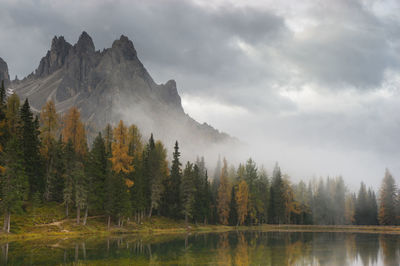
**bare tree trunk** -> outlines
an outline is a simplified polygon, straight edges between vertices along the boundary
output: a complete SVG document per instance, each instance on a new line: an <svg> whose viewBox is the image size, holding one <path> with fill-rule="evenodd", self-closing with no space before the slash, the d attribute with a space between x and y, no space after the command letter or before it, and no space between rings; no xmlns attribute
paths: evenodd
<svg viewBox="0 0 400 266"><path fill-rule="evenodd" d="M118 227L122 226L121 225L121 219L122 218L118 217Z"/></svg>
<svg viewBox="0 0 400 266"><path fill-rule="evenodd" d="M8 213L6 213L4 214L4 218L3 231L6 232L7 231L8 219Z"/></svg>
<svg viewBox="0 0 400 266"><path fill-rule="evenodd" d="M7 222L8 226L7 229L7 233L10 233L10 225L11 215L9 211L8 213L8 224Z"/></svg>
<svg viewBox="0 0 400 266"><path fill-rule="evenodd" d="M69 203L66 203L66 217L67 219L69 215L68 204Z"/></svg>
<svg viewBox="0 0 400 266"><path fill-rule="evenodd" d="M109 214L108 219L108 226L107 227L109 231L110 227L111 218Z"/></svg>
<svg viewBox="0 0 400 266"><path fill-rule="evenodd" d="M88 206L86 206L84 218L83 223L83 225L86 225L88 214Z"/></svg>
<svg viewBox="0 0 400 266"><path fill-rule="evenodd" d="M152 214L153 207L151 205L148 217L151 218Z"/></svg>
<svg viewBox="0 0 400 266"><path fill-rule="evenodd" d="M77 221L76 221L79 226L80 220L80 207L78 203L77 210Z"/></svg>

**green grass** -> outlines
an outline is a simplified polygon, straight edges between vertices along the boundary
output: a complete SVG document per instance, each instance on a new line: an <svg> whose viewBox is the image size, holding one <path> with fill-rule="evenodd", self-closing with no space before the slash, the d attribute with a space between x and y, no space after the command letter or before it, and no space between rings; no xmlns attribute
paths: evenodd
<svg viewBox="0 0 400 266"><path fill-rule="evenodd" d="M165 234L167 235L191 232L223 232L237 230L279 231L326 232L346 232L369 233L379 233L400 234L400 226L333 226L311 225L271 225L249 226L238 226L240 227L217 225L198 225L192 224L186 225L184 221L155 216L150 219L146 218L139 224L131 221L120 228L114 225L108 230L105 216L97 216L89 217L86 225L77 225L74 210L71 210L69 219L65 219L65 211L64 206L54 203L50 203L39 207L26 206L26 212L22 214L15 214L11 216L11 234L0 233L0 240L28 239L53 238L71 238L95 236L104 236L122 234L132 234L136 233L143 234L158 235Z"/></svg>

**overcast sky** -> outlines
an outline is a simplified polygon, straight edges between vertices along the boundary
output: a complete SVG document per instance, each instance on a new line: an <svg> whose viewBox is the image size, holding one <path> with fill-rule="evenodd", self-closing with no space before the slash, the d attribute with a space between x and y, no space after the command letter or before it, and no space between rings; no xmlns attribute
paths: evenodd
<svg viewBox="0 0 400 266"><path fill-rule="evenodd" d="M94 39L97 50L109 47L122 33L132 40L140 58L157 83L164 83L171 78L176 80L185 111L200 122L206 122L240 139L250 146L239 155L243 158L251 156L260 164L265 164L270 173L275 160L295 180L302 178L342 175L350 186L358 187L360 180L377 187L380 183L387 166L400 183L400 77L399 73L400 41L400 3L395 0L346 0L324 1L315 0L271 1L168 1L46 0L34 1L2 0L0 10L0 56L8 63L11 76L24 77L37 67L40 59L49 48L53 35L62 35L71 43L75 43L83 29Z"/></svg>

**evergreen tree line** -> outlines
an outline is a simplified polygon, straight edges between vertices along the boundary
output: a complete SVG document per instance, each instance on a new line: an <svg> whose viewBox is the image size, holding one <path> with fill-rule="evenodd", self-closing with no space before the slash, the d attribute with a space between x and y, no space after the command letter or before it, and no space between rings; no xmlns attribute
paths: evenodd
<svg viewBox="0 0 400 266"><path fill-rule="evenodd" d="M175 144L171 163L167 159L167 149L161 141L156 141L152 135L145 141L136 125L127 126L121 121L114 127L108 125L94 140L89 150L84 124L80 118L79 110L73 106L62 118L57 114L54 102L48 101L38 115L34 115L26 99L21 107L20 100L16 94L6 97L3 83L0 89L0 209L4 217L4 231L10 232L11 214L24 214L27 206L56 202L65 207L65 217L76 218L76 223L86 225L88 216L103 215L108 226L121 226L129 222L140 223L144 218L158 215L196 223L234 225L249 225L266 223L277 224L371 224L393 225L400 223L400 194L390 173L386 171L378 201L373 190L362 183L358 194L349 193L341 177L313 180L306 185L303 181L292 185L289 176L282 174L278 163L270 176L251 159L235 168L224 159L218 161L212 181L208 176L204 157L182 164L178 141Z"/></svg>

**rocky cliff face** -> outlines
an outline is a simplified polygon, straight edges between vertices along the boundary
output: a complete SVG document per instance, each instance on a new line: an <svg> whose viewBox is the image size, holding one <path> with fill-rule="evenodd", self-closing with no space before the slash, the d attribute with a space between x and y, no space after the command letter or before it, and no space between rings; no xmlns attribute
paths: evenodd
<svg viewBox="0 0 400 266"><path fill-rule="evenodd" d="M56 104L57 110L63 113L72 106L77 106L80 110L83 119L86 123L89 134L94 134L104 128L107 123L117 123L121 118L128 123L134 123L138 125L146 138L150 132L155 133L156 137L162 139L169 145L177 139L187 145L191 145L196 139L196 145L220 143L232 140L229 136L216 130L207 124L200 124L184 113L175 80L171 80L163 84L156 84L151 77L139 59L133 44L126 36L122 36L112 44L112 47L101 51L96 51L92 38L84 31L75 45L71 45L62 36L53 38L51 48L41 60L35 72L22 80L10 82L10 87L23 99L28 97L34 110L39 111L46 101L52 99ZM3 70L1 59L0 64L0 75L9 72Z"/></svg>
<svg viewBox="0 0 400 266"><path fill-rule="evenodd" d="M8 69L7 63L1 58L0 59L0 82L3 81L6 87L9 86L10 79Z"/></svg>

